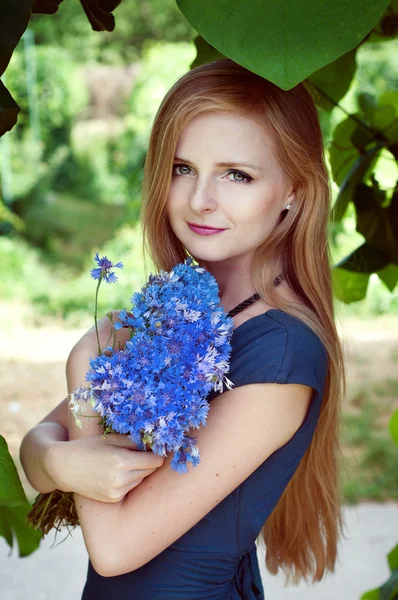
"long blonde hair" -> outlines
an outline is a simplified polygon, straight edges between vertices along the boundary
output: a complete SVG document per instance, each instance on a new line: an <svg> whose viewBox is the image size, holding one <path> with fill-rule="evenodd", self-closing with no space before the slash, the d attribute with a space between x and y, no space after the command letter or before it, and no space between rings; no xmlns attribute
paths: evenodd
<svg viewBox="0 0 398 600"><path fill-rule="evenodd" d="M291 178L296 191L293 206L254 255L252 266L254 287L265 302L302 320L312 328L324 343L328 356L328 371L319 420L310 445L280 499L260 531L266 546L266 568L275 575L280 567L294 583L313 575L313 582L321 580L327 570L334 571L340 534L343 526L341 505L340 472L341 451L339 430L341 409L346 390L346 380L342 346L336 329L331 282L331 261L328 240L331 189L325 162L323 141L316 108L307 82L302 82L287 92L229 59L221 59L194 68L178 79L164 98L154 120L144 169L142 214L143 251L148 253L156 268L170 270L189 255L170 227L166 211L166 203L171 180L174 155L179 136L191 119L205 112L229 111L255 118L273 134L276 157L280 165ZM281 259L288 283L301 300L300 304L288 302L279 296L272 283Z"/></svg>

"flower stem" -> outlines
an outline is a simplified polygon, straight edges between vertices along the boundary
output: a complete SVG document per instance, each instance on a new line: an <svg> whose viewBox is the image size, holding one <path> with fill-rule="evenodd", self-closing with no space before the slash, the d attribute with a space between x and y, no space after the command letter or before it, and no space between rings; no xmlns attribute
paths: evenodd
<svg viewBox="0 0 398 600"><path fill-rule="evenodd" d="M97 316L98 296L99 289L102 279L102 273L99 278L96 290L95 301L95 309L94 313L95 327L97 339L98 347L98 354L101 355L102 353L100 345L98 330L97 321Z"/></svg>

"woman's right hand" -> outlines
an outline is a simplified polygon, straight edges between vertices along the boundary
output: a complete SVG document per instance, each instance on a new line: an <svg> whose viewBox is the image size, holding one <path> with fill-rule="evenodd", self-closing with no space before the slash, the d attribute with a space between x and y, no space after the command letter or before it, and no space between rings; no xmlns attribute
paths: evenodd
<svg viewBox="0 0 398 600"><path fill-rule="evenodd" d="M136 450L136 445L126 435L114 434L107 434L105 438L101 435L97 435L65 442L56 442L50 446L47 456L47 468L48 472L60 490L75 492L92 499L104 502L118 502L132 489L141 483L143 479L157 470L164 463L164 458L155 454L151 450L143 451Z"/></svg>

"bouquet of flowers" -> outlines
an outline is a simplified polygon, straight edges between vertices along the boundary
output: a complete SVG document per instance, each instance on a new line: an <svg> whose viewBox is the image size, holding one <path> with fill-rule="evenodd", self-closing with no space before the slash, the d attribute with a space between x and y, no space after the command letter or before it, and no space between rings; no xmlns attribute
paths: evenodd
<svg viewBox="0 0 398 600"><path fill-rule="evenodd" d="M116 334L112 345L101 350L97 326L97 303L99 286L104 278L107 284L118 280L111 268L123 268L122 263L113 264L107 257L99 258L98 253L94 256L99 267L91 271L92 277L98 280L94 316L98 345L98 356L90 359L90 369L86 375L89 387L80 386L71 393L69 405L79 427L87 402L98 413L104 433L114 432L128 435L137 445L138 450L147 451L147 445L157 454L164 456L170 451L175 452L171 464L172 469L181 473L188 473L187 463L197 466L201 461L195 438L188 434L190 430L205 425L209 407L206 397L211 390L223 392L223 384L229 389L234 385L225 375L229 370L233 321L219 305L218 283L207 270L194 264L193 258L188 258L168 272L161 270L159 274L152 275L139 293L135 293L130 300L132 304L131 310L122 309L119 314L120 322L112 323L115 331L123 327L130 329L130 336L123 349L115 349ZM27 520L45 534L53 527L79 524L72 493L56 491L38 495Z"/></svg>

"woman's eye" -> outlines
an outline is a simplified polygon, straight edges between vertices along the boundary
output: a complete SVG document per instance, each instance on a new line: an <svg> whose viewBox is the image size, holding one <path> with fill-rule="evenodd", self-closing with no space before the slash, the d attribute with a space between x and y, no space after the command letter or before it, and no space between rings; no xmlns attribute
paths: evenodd
<svg viewBox="0 0 398 600"><path fill-rule="evenodd" d="M180 168L191 170L189 169L191 168L186 165L182 164L176 164L174 165L173 166L173 174L176 174L174 173L175 169ZM180 173L182 172L178 173L176 173L178 175L182 175L187 174L186 172L184 173L185 172Z"/></svg>
<svg viewBox="0 0 398 600"><path fill-rule="evenodd" d="M244 179L241 180L235 179L229 180L235 183L242 184L247 184L251 182L253 178L243 172L235 170L231 170L227 175L236 175ZM186 175L192 169L188 165L182 164L173 164L173 175ZM182 171L178 172L174 171L177 169L186 169L189 170L184 172Z"/></svg>
<svg viewBox="0 0 398 600"><path fill-rule="evenodd" d="M246 184L251 182L252 179L253 178L248 175L242 172L234 170L229 173L229 175L239 175L239 176L244 178L246 180L238 180L234 179L233 181L237 183L241 183Z"/></svg>

